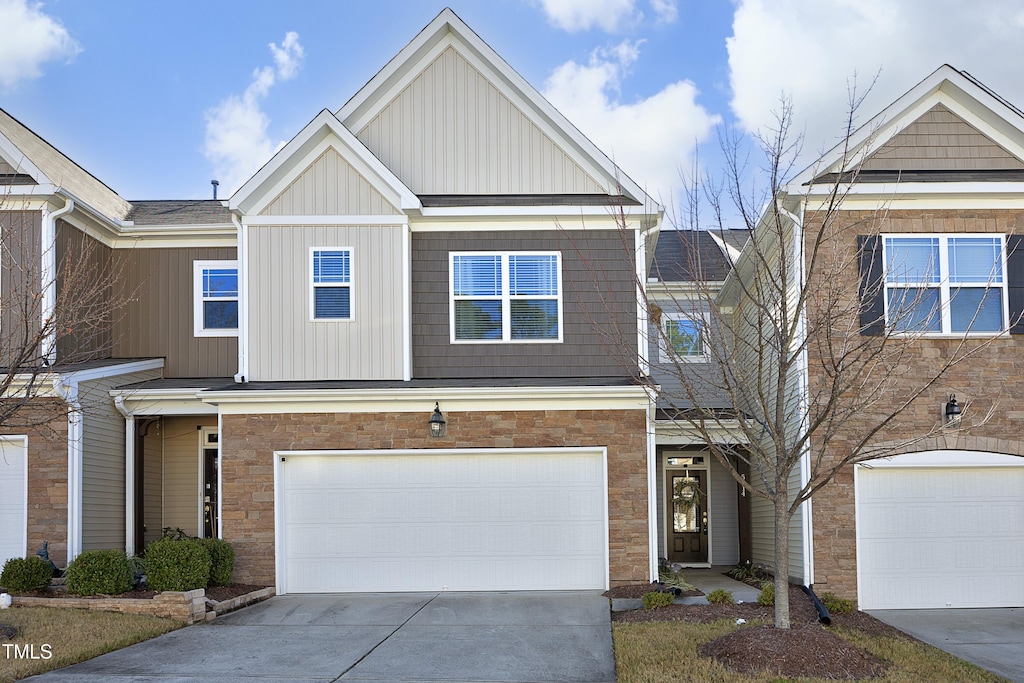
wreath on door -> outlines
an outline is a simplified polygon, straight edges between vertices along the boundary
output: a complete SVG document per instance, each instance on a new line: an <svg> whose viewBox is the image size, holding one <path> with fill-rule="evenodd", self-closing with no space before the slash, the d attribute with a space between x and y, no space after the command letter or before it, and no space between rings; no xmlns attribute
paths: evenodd
<svg viewBox="0 0 1024 683"><path fill-rule="evenodd" d="M703 493L697 484L697 480L681 478L674 485L673 497L675 506L682 512L688 512L695 507L701 504Z"/></svg>

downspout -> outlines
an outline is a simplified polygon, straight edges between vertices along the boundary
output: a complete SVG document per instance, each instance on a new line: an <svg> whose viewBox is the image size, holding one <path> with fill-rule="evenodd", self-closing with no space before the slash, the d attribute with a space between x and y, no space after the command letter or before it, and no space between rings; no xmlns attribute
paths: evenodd
<svg viewBox="0 0 1024 683"><path fill-rule="evenodd" d="M126 444L125 449L125 553L130 556L135 555L135 479L136 419L134 415L125 405L123 395L118 395L113 398L116 409L124 416L126 422L125 433Z"/></svg>
<svg viewBox="0 0 1024 683"><path fill-rule="evenodd" d="M403 344L404 348L403 357L403 381L410 381L412 377L412 342L411 303L412 293L411 284L412 280L411 271L411 229L407 219L403 229L402 242L403 276Z"/></svg>
<svg viewBox="0 0 1024 683"><path fill-rule="evenodd" d="M82 454L83 431L82 426L82 407L79 401L79 383L73 379L66 380L58 375L53 381L54 391L69 405L68 418L68 466L67 471L68 485L67 501L68 519L67 560L68 564L82 552L82 479L83 475Z"/></svg>
<svg viewBox="0 0 1024 683"><path fill-rule="evenodd" d="M239 299L238 314L238 371L233 378L236 383L246 383L248 375L249 332L248 319L248 239L248 226L241 223L236 215L232 212L231 219L237 230L236 258L238 266Z"/></svg>
<svg viewBox="0 0 1024 683"><path fill-rule="evenodd" d="M812 503L810 499L802 504L803 565L804 583L807 587L814 584ZM801 289L805 286L807 276L804 245L804 229L803 225L804 209L802 203L799 217L777 203L777 209L794 223L794 253L798 255L797 275ZM809 372L806 344L800 354L800 370L798 374L798 398L800 409L801 430L804 434L809 427ZM810 443L808 439L801 460L801 470L800 479L801 487L806 486L810 479ZM797 323L799 339L804 339L807 333L806 306Z"/></svg>
<svg viewBox="0 0 1024 683"><path fill-rule="evenodd" d="M637 228L635 232L636 262L636 271L637 283L636 288L637 310L637 332L639 373L642 378L650 375L648 332L648 310L645 291L647 274L646 257L647 231Z"/></svg>
<svg viewBox="0 0 1024 683"><path fill-rule="evenodd" d="M654 387L647 386L647 391L649 399L647 421L647 470L649 537L649 575L652 582L657 581L659 576L659 554L658 550L659 538L657 499L657 445L655 424L657 407L657 393Z"/></svg>
<svg viewBox="0 0 1024 683"><path fill-rule="evenodd" d="M73 211L75 207L74 199L66 198L64 206L56 211L50 212L44 209L42 213L41 260L40 284L42 289L42 306L40 323L46 328L48 321L52 320L55 313L57 289L56 274L57 269L56 256L56 223L57 219ZM56 330L51 328L46 331L42 341L42 350L44 362L51 366L56 363Z"/></svg>

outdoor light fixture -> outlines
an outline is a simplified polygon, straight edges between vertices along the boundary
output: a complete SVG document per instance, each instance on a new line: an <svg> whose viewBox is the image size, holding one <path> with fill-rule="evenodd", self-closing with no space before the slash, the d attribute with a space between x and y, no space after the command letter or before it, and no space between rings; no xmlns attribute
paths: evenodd
<svg viewBox="0 0 1024 683"><path fill-rule="evenodd" d="M433 437L439 437L444 436L446 427L446 422L439 408L439 403L435 401L435 408L429 421L430 435Z"/></svg>
<svg viewBox="0 0 1024 683"><path fill-rule="evenodd" d="M948 427L958 427L960 423L961 415L962 410L958 403L954 394L950 394L949 401L945 404L944 417L944 425Z"/></svg>

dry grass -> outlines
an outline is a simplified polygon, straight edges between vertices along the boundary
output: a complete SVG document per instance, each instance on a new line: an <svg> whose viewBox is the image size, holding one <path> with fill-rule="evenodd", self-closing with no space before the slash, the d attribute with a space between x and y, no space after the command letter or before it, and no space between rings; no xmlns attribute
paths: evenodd
<svg viewBox="0 0 1024 683"><path fill-rule="evenodd" d="M149 616L69 609L34 607L19 607L0 611L0 623L17 627L17 634L13 641L0 637L0 683L6 683L66 666L163 634L180 626L178 622ZM12 647L4 647L5 642L21 647L32 646L31 652L40 659L17 658ZM44 645L49 645L50 659L44 659Z"/></svg>
<svg viewBox="0 0 1024 683"><path fill-rule="evenodd" d="M749 676L727 670L716 661L697 655L697 647L702 643L713 640L739 628L731 620L722 620L707 624L677 622L620 623L612 625L618 683L698 682L703 683L777 683L784 680L771 675ZM884 677L870 680L880 683L1005 683L1004 679L916 640L880 637L836 628L835 633L893 665ZM824 679L798 679L805 683L824 683Z"/></svg>

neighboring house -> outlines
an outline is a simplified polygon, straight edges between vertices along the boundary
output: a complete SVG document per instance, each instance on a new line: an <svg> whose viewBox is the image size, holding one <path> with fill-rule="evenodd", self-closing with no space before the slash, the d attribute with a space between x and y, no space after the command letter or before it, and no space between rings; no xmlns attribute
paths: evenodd
<svg viewBox="0 0 1024 683"><path fill-rule="evenodd" d="M58 565L88 549L115 547L138 553L166 527L229 540L236 550L236 581L275 584L280 592L602 588L650 579L657 567L648 483L652 476L648 389L636 381L646 350L639 345L645 313L636 303L648 260L646 242L659 229L662 209L449 10L444 10L339 111L322 111L227 201L125 201L6 113L0 114L0 153L11 199L46 245L47 230L92 242L131 297L116 317L109 346L85 367L65 366L59 349L50 372L64 390L55 399L73 407L38 432L18 431L4 438L6 458L0 471L0 559L33 552L46 540ZM596 329L632 330L624 345L631 362L609 353ZM76 409L74 388L106 399L100 407ZM9 232L14 208L0 214Z"/></svg>

